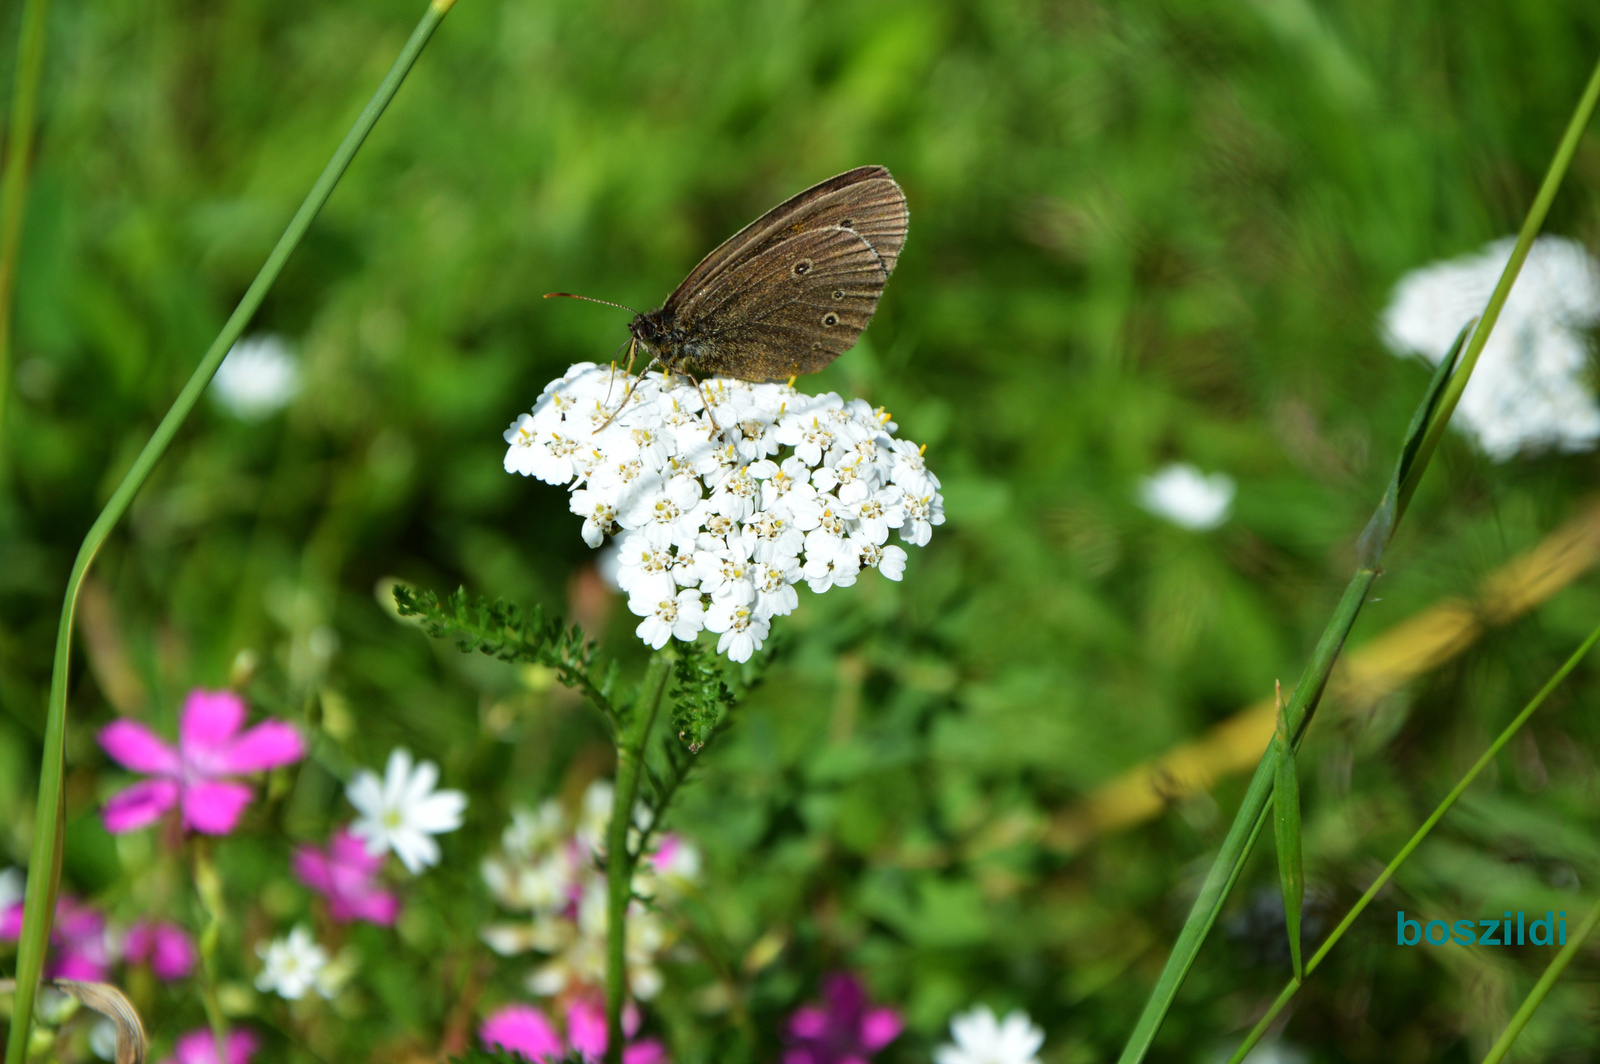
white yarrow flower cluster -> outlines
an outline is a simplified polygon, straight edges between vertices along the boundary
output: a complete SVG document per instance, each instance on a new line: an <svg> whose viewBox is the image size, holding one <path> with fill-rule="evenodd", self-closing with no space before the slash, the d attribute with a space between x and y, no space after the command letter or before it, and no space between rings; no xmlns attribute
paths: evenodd
<svg viewBox="0 0 1600 1064"><path fill-rule="evenodd" d="M347 787L347 798L360 814L349 829L365 841L367 852L375 857L392 850L411 874L416 875L440 861L441 852L433 836L459 829L468 798L458 790L435 790L439 777L438 765L428 760L413 764L412 755L402 747L391 751L382 781L371 769L356 772Z"/></svg>
<svg viewBox="0 0 1600 1064"><path fill-rule="evenodd" d="M485 859L481 872L492 894L505 909L528 914L527 921L491 925L481 935L490 947L506 956L532 951L548 955L527 977L528 989L540 996L555 996L574 988L603 988L606 974L607 885L600 861L605 849L606 828L615 800L611 783L601 779L590 786L576 815L570 817L556 800L548 800L536 811L514 810L512 823L503 834L501 851ZM656 909L636 900L631 904L627 921L625 951L630 990L643 1001L659 993L663 980L656 962L672 942L669 926ZM668 898L699 877L699 852L683 838L668 834L659 838L634 875L633 891L639 899ZM635 821L641 820L642 807L636 810Z"/></svg>
<svg viewBox="0 0 1600 1064"><path fill-rule="evenodd" d="M1044 1042L1044 1033L1022 1010L1014 1010L1001 1021L989 1007L980 1005L953 1018L951 1022L952 1043L938 1047L934 1053L935 1064L1039 1064L1037 1055Z"/></svg>
<svg viewBox="0 0 1600 1064"><path fill-rule="evenodd" d="M1600 322L1600 267L1580 242L1548 235L1535 241L1475 368L1453 419L1494 461L1505 461L1520 452L1547 449L1576 452L1592 449L1600 439L1600 408L1592 385L1584 382L1590 355L1583 331ZM1384 340L1398 354L1420 353L1437 365L1469 319L1481 313L1510 256L1516 240L1506 237L1471 255L1418 268L1399 280L1380 324Z"/></svg>
<svg viewBox="0 0 1600 1064"><path fill-rule="evenodd" d="M640 622L636 634L655 649L672 639L691 641L704 629L720 634L717 650L735 661L747 661L769 634L771 619L795 610L801 581L817 592L853 584L862 569L875 568L896 581L905 572L906 551L888 542L891 530L904 542L924 546L944 517L940 485L914 444L894 437L895 423L860 399L847 401L834 393L810 397L786 385L715 379L702 382L710 416L699 391L684 375L639 377L634 395L613 419L634 378L611 367L581 362L548 386L532 410L507 429L505 469L571 488L570 509L583 518L582 536L592 548L613 534L618 548L617 580Z"/></svg>
<svg viewBox="0 0 1600 1064"><path fill-rule="evenodd" d="M1153 514L1191 531L1206 531L1218 527L1227 520L1236 489L1235 481L1225 473L1205 474L1191 464L1173 462L1141 482L1139 492L1141 505Z"/></svg>

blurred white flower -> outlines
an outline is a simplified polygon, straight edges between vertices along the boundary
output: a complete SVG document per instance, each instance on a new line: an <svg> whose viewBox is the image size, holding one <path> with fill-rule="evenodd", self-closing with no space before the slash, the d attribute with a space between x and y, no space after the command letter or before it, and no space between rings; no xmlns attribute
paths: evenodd
<svg viewBox="0 0 1600 1064"><path fill-rule="evenodd" d="M325 997L333 997L333 988L324 982L322 976L329 963L328 955L303 926L297 926L285 937L255 947L264 965L255 982L258 989L276 994L288 1000L298 1000L309 990L316 990Z"/></svg>
<svg viewBox="0 0 1600 1064"><path fill-rule="evenodd" d="M1000 1021L989 1007L980 1005L953 1018L951 1022L952 1043L938 1047L934 1053L935 1064L1038 1064L1037 1054L1044 1041L1044 1033L1022 1010L1014 1010Z"/></svg>
<svg viewBox="0 0 1600 1064"><path fill-rule="evenodd" d="M114 1061L116 1057L117 1039L117 1027L109 1017L100 1016L92 1024L88 1033L88 1044L91 1052L100 1059Z"/></svg>
<svg viewBox="0 0 1600 1064"><path fill-rule="evenodd" d="M1195 467L1186 463L1173 463L1141 481L1139 492L1140 504L1150 512L1186 529L1194 531L1204 531L1216 528L1227 520L1235 492L1235 482L1226 474L1220 472L1208 476Z"/></svg>
<svg viewBox="0 0 1600 1064"><path fill-rule="evenodd" d="M25 892L25 881L22 872L16 868L8 868L0 872L0 916L13 906L23 901Z"/></svg>
<svg viewBox="0 0 1600 1064"><path fill-rule="evenodd" d="M440 850L432 836L459 829L467 802L466 794L452 790L435 791L439 774L438 765L427 760L414 765L409 751L398 747L390 755L382 782L370 769L357 772L347 788L347 797L361 815L351 824L351 831L366 841L368 853L376 855L392 850L414 876L440 860Z"/></svg>
<svg viewBox="0 0 1600 1064"><path fill-rule="evenodd" d="M594 990L604 986L607 918L605 875L599 860L605 851L606 829L615 801L613 783L604 779L591 782L575 815L569 817L557 801L547 801L535 812L517 810L503 836L501 851L484 859L481 871L492 894L505 909L529 914L530 920L485 926L481 937L495 951L507 956L532 951L548 956L528 974L527 985L538 995L556 995L574 986ZM690 887L700 874L700 851L680 836L664 833L638 865L632 886L636 899L629 908L626 949L630 986L640 1000L653 996L663 984L656 962L673 943L669 925L644 902L670 898ZM645 816L644 806L636 805L632 844L636 846Z"/></svg>
<svg viewBox="0 0 1600 1064"><path fill-rule="evenodd" d="M223 360L212 380L211 388L214 399L238 419L249 421L264 419L286 406L299 391L300 373L298 360L282 337L274 334L260 334L237 341Z"/></svg>
<svg viewBox="0 0 1600 1064"><path fill-rule="evenodd" d="M1600 439L1600 405L1583 381L1589 354L1583 330L1600 322L1600 266L1579 242L1549 235L1535 240L1452 419L1495 461L1504 461L1520 452L1547 449L1575 452L1593 448ZM1510 256L1516 240L1507 238L1489 244L1478 253L1416 269L1398 281L1380 326L1384 340L1397 354L1420 353L1437 365L1469 318L1481 313Z"/></svg>
<svg viewBox="0 0 1600 1064"><path fill-rule="evenodd" d="M811 397L780 384L709 378L702 393L682 375L633 377L612 368L581 362L548 387L532 409L506 431L505 469L569 487L571 512L583 518L581 535L592 548L615 536L616 561L606 569L641 620L635 633L651 647L695 639L703 629L719 633L718 652L744 662L764 643L773 617L791 613L799 603L794 587L804 580L815 593L853 584L862 568L877 568L887 579L901 579L907 554L887 541L892 529L908 544L924 546L944 517L940 486L916 445L893 437L896 426L885 412L832 393Z"/></svg>

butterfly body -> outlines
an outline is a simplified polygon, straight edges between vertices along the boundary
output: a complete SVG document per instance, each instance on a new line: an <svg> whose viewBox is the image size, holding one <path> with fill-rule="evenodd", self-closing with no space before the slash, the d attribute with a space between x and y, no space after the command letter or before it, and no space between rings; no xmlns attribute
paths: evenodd
<svg viewBox="0 0 1600 1064"><path fill-rule="evenodd" d="M635 316L628 328L635 344L671 372L700 376L729 376L751 381L780 380L821 369L855 343L870 321L905 239L909 219L904 194L884 167L866 166L838 175L791 198L728 239L701 262L658 309Z"/></svg>

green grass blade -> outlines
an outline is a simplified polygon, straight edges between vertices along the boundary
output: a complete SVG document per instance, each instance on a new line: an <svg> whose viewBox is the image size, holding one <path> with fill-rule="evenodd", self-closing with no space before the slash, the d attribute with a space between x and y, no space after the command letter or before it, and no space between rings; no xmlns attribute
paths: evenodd
<svg viewBox="0 0 1600 1064"><path fill-rule="evenodd" d="M1526 705L1456 784L1345 915L1306 964L1306 975L1312 973L1403 864L1467 789L1510 741L1556 688L1600 641L1600 626L1597 626ZM1299 988L1299 983L1291 980L1249 1034L1231 1059L1229 1064L1238 1064L1257 1043Z"/></svg>
<svg viewBox="0 0 1600 1064"><path fill-rule="evenodd" d="M46 45L50 0L24 0L3 181L0 187L0 483L5 480L6 458L5 443L10 377L11 328L16 270L26 206L36 124L37 102Z"/></svg>
<svg viewBox="0 0 1600 1064"><path fill-rule="evenodd" d="M1303 977L1301 957L1301 917L1304 898L1299 791L1294 745L1291 739L1280 685L1277 692L1278 715L1274 744L1276 771L1273 801L1276 844L1287 931L1294 978L1298 983Z"/></svg>
<svg viewBox="0 0 1600 1064"><path fill-rule="evenodd" d="M1498 1064L1506 1055L1515 1040L1578 951L1600 923L1600 901L1597 901L1574 931L1573 935L1553 959L1509 1023L1506 1029L1484 1057L1483 1064Z"/></svg>
<svg viewBox="0 0 1600 1064"><path fill-rule="evenodd" d="M1520 231L1510 259L1486 306L1461 358L1461 365L1439 403L1438 413L1417 453L1417 461L1402 488L1402 498L1408 500L1466 386L1470 376L1505 303L1511 287L1542 225L1583 133L1590 121L1600 94L1600 62L1597 63Z"/></svg>
<svg viewBox="0 0 1600 1064"><path fill-rule="evenodd" d="M54 885L59 876L61 848L58 832L50 828L62 815L66 705L71 637L79 589L96 554L176 435L228 351L238 339L300 241L454 0L433 0L374 95L356 119L223 328L86 535L70 573L58 627L36 812L36 827L30 858L24 917L17 963L17 989L5 1064L22 1064L53 915Z"/></svg>
<svg viewBox="0 0 1600 1064"><path fill-rule="evenodd" d="M1417 482L1409 477L1427 434L1439 416L1447 416L1440 409L1440 402L1461 352L1477 319L1473 319L1461 330L1445 357L1437 367L1407 430L1392 478L1381 503L1358 540L1358 565L1376 569L1399 521L1403 516Z"/></svg>
<svg viewBox="0 0 1600 1064"><path fill-rule="evenodd" d="M1600 66L1598 62L1524 223L1514 251L1456 367L1441 366L1434 381L1449 377L1443 396L1434 397L1432 384L1418 411L1428 429L1407 463L1403 447L1400 467L1404 470L1393 503L1393 516L1381 531L1381 543L1388 542L1436 449L1438 440L1457 404L1559 186L1600 95ZM1118 1063L1135 1064L1143 1060L1218 914L1262 825L1273 787L1275 759L1270 748L1259 764L1239 810ZM1323 633L1285 715L1297 745L1325 687L1331 667L1376 576L1376 566L1362 564ZM1307 968L1308 972L1330 944L1326 942ZM1373 545L1364 535L1363 548ZM1407 433L1407 449L1414 434Z"/></svg>

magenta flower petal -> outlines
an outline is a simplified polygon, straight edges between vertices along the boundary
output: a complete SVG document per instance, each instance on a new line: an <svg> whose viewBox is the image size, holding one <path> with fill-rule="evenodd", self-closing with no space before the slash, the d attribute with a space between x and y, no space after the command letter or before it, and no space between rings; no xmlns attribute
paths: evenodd
<svg viewBox="0 0 1600 1064"><path fill-rule="evenodd" d="M93 957L64 951L60 959L46 966L46 975L50 978L94 982L103 981L107 973L107 966Z"/></svg>
<svg viewBox="0 0 1600 1064"><path fill-rule="evenodd" d="M570 1003L566 1016L567 1037L570 1047L587 1057L599 1060L605 1053L608 1037L603 1009L598 1002L585 998L579 998Z"/></svg>
<svg viewBox="0 0 1600 1064"><path fill-rule="evenodd" d="M645 1039L624 1047L623 1058L624 1064L663 1064L666 1060L666 1050L662 1043L654 1039Z"/></svg>
<svg viewBox="0 0 1600 1064"><path fill-rule="evenodd" d="M174 776L179 775L181 763L178 751L141 724L127 720L118 720L103 728L98 736L98 741L107 754L124 767L134 771L155 775Z"/></svg>
<svg viewBox="0 0 1600 1064"><path fill-rule="evenodd" d="M180 748L185 760L192 765L201 764L231 743L243 724L247 712L243 700L232 691L207 691L196 689L189 694L181 712L179 726Z"/></svg>
<svg viewBox="0 0 1600 1064"><path fill-rule="evenodd" d="M360 871L370 875L375 874L382 868L384 861L384 854L374 855L368 852L365 840L351 832L348 827L341 827L331 838L329 844L329 857L336 864Z"/></svg>
<svg viewBox="0 0 1600 1064"><path fill-rule="evenodd" d="M903 1020L895 1010L884 1007L870 1009L863 1019L861 1027L861 1038L863 1046L868 1052L875 1052L892 1042L903 1030Z"/></svg>
<svg viewBox="0 0 1600 1064"><path fill-rule="evenodd" d="M167 1058L161 1064L218 1064L215 1049L215 1038L209 1028L189 1032L178 1039L173 1056ZM226 1046L227 1064L248 1064L259 1047L260 1039L249 1029L236 1029L229 1033Z"/></svg>
<svg viewBox="0 0 1600 1064"><path fill-rule="evenodd" d="M193 970L197 961L197 951L192 938L183 930L172 924L163 924L156 927L150 963L152 970L157 977L168 982L184 978Z"/></svg>
<svg viewBox="0 0 1600 1064"><path fill-rule="evenodd" d="M0 940L8 941L17 939L20 935L20 931L23 919L24 907L22 903L16 903L0 914Z"/></svg>
<svg viewBox="0 0 1600 1064"><path fill-rule="evenodd" d="M232 782L206 781L192 784L184 790L181 799L184 825L203 834L224 835L232 831L244 809L251 801L252 791L248 786Z"/></svg>
<svg viewBox="0 0 1600 1064"><path fill-rule="evenodd" d="M254 726L229 745L207 760L206 768L213 773L243 774L264 771L300 760L305 755L305 744L297 730L283 721L269 720Z"/></svg>
<svg viewBox="0 0 1600 1064"><path fill-rule="evenodd" d="M821 1009L814 1006L803 1006L792 1016L789 1025L789 1031L792 1036L803 1039L816 1039L825 1036L829 1026L829 1015Z"/></svg>
<svg viewBox="0 0 1600 1064"><path fill-rule="evenodd" d="M332 874L328 858L314 846L301 846L294 853L291 864L294 875L303 883L322 893L326 893L332 890Z"/></svg>
<svg viewBox="0 0 1600 1064"><path fill-rule="evenodd" d="M154 822L177 803L180 790L177 781L166 779L154 779L139 782L117 793L109 799L103 812L103 821L108 832L115 834L136 830Z"/></svg>
<svg viewBox="0 0 1600 1064"><path fill-rule="evenodd" d="M501 1009L489 1016L480 1028L479 1037L486 1045L519 1054L534 1062L561 1057L566 1051L561 1039L544 1013L538 1009L527 1005L512 1005Z"/></svg>

